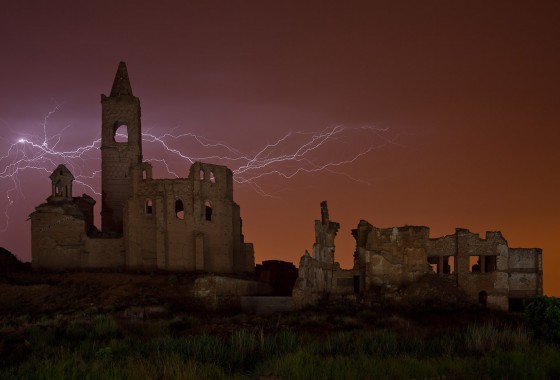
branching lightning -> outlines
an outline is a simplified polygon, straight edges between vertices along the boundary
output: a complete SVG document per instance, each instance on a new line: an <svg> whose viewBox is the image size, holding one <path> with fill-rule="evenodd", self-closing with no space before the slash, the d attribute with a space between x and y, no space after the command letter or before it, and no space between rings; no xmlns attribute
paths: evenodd
<svg viewBox="0 0 560 380"><path fill-rule="evenodd" d="M149 132L142 133L145 157L147 151L151 153L144 160L152 162L155 166L173 177L179 177L181 173L186 173L189 165L196 161L209 162L228 166L232 170L235 183L249 186L262 196L275 196L267 189L267 184L274 178L287 181L302 173L326 172L343 176L358 182L366 182L352 176L344 171L344 167L354 162L374 150L390 144L395 144L398 136L386 129L371 127L350 128L338 125L315 132L294 131L289 132L251 153L244 153L224 142L214 141L192 133L165 133L160 135ZM3 210L4 222L0 224L0 231L5 232L9 225L9 212L17 196L26 199L21 184L22 175L27 172L38 171L49 176L58 164L65 164L75 176L75 183L81 185L86 192L100 196L100 152L101 138L96 138L72 150L59 148L64 138L63 132L71 126L66 126L56 133L50 133L48 122L50 117L60 109L58 105L44 117L40 135L28 135L16 138L15 142L9 143L5 154L0 157L0 188L3 192L5 200ZM204 152L193 156L192 151ZM120 134L116 137L127 138Z"/></svg>

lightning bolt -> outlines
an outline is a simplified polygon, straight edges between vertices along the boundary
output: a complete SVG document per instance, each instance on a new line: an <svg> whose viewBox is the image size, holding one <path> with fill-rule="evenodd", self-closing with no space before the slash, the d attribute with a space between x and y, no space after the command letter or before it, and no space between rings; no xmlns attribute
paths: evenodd
<svg viewBox="0 0 560 380"><path fill-rule="evenodd" d="M356 182L367 183L346 173L343 169L374 150L390 145L396 144L400 135L388 129L368 126L350 128L340 125L313 132L295 131L289 132L259 148L252 154L244 153L224 142L211 140L193 133L175 133L175 130L160 135L148 132L142 133L143 146L156 154L152 157L144 159L173 177L178 177L177 165L191 164L196 161L207 162L229 166L233 173L233 178L236 183L249 186L257 193L263 196L274 197L273 193L265 189L265 183L274 178L287 181L302 173L328 172L334 174L344 176ZM64 133L71 125L66 126L56 133L50 133L49 118L62 108L58 105L44 117L40 135L26 135L9 144L5 154L0 157L0 184L5 199L3 208L4 222L0 228L3 233L8 229L10 219L9 211L18 196L25 199L21 184L21 175L25 172L37 171L49 175L59 163L63 163L71 170L75 177L75 183L99 197L100 151L101 139L97 137L86 144L70 150L59 149L64 137ZM185 152L202 150L204 155L194 156ZM126 138L126 135L118 134L117 137Z"/></svg>

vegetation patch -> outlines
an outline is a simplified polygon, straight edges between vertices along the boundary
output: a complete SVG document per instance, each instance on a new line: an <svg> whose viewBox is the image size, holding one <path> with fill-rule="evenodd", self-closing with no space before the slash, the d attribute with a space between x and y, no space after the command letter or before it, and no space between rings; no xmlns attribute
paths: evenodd
<svg viewBox="0 0 560 380"><path fill-rule="evenodd" d="M441 326L441 319L417 315L414 319L409 310L350 310L333 312L313 310L290 314L270 316L239 315L228 317L215 315L197 316L190 314L176 315L168 319L146 320L125 319L117 313L92 315L44 316L36 320L18 317L16 323L5 317L0 326L0 379L24 378L29 379L126 379L149 378L176 379L218 379L222 378L257 379L361 378L422 379L434 378L529 379L560 378L560 352L555 343L542 340L522 318L486 313L486 320L471 320L464 311L457 311L457 315L448 315L449 325Z"/></svg>

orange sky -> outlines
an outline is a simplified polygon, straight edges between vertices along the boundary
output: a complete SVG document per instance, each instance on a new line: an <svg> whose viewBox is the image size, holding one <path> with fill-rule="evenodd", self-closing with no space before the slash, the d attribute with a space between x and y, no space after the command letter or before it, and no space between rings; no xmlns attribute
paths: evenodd
<svg viewBox="0 0 560 380"><path fill-rule="evenodd" d="M320 217L319 201L328 200L331 219L341 223L335 254L344 267L351 267L353 244L350 232L362 218L379 227L409 224L430 225L432 237L453 233L458 226L483 234L487 230L501 230L511 247L543 247L545 294L560 295L559 218L560 155L558 147L560 120L560 3L556 1L338 1L195 1L180 5L164 1L147 7L132 1L75 2L54 0L37 5L4 4L0 13L0 157L22 136L41 135L43 118L57 103L63 106L49 121L49 131L64 131L61 146L73 147L89 143L100 133L100 93L108 93L119 61L126 60L134 92L142 101L143 130L161 134L171 130L201 134L252 154L290 131L317 131L340 124L352 132L363 126L383 128L395 141L333 171L301 174L289 179L268 175L258 183L274 197L260 196L248 185L236 185L235 199L241 206L246 241L255 242L256 260L281 259L295 262L313 243L313 220ZM48 173L30 170L19 173L16 183L0 178L0 207L10 218L0 220L0 244L24 259L30 258L28 214L49 195ZM362 146L359 133L349 132L345 140L317 152L316 158L323 161L348 157ZM187 163L175 161L181 176L188 172ZM158 155L146 148L145 159ZM20 190L4 195L15 184Z"/></svg>

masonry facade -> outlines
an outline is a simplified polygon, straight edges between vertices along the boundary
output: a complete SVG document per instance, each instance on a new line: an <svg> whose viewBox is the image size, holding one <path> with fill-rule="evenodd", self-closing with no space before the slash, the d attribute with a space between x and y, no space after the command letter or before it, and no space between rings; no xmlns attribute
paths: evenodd
<svg viewBox="0 0 560 380"><path fill-rule="evenodd" d="M167 179L153 179L151 164L143 161L142 152L141 116L140 100L133 95L125 63L121 61L109 96L101 95L102 111L102 132L101 145L102 167L102 230L98 231L93 222L93 209L95 202L90 196L72 197L73 174L63 165L59 165L51 175L51 196L30 215L32 236L32 261L34 269L68 269L163 270L183 272L250 273L254 272L254 258L253 245L244 241L239 206L233 201L233 174L227 167L198 162L192 164L187 178Z"/></svg>
<svg viewBox="0 0 560 380"><path fill-rule="evenodd" d="M328 238L324 238L328 226L335 225L328 218L327 205L325 201L321 205L322 221L315 221L316 241L312 255L306 252L300 261L299 276L294 289L295 304L302 307L326 296L356 296L372 294L398 295L399 289L412 288L430 276L430 282L440 285L439 289L451 288L460 290L470 302L502 310L515 310L521 308L525 301L543 293L542 250L537 248L509 248L507 242L500 232L487 232L484 238L466 229L457 228L454 234L431 239L429 228L422 226L410 226L386 228L377 228L362 219L352 233L357 245L354 254L354 267L350 270L343 270L334 260L334 234L327 234Z"/></svg>

